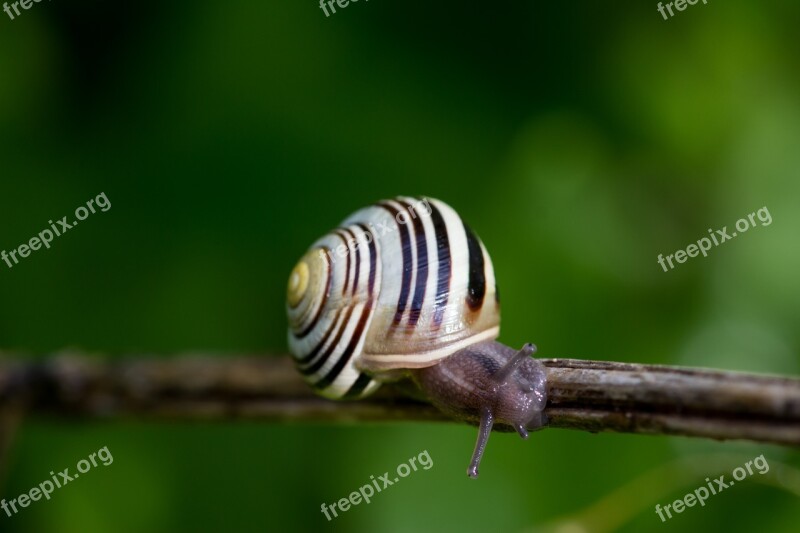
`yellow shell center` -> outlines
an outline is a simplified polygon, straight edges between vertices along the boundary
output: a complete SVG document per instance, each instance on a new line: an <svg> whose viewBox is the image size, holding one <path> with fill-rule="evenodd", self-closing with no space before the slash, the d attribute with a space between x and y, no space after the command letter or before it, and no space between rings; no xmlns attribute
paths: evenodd
<svg viewBox="0 0 800 533"><path fill-rule="evenodd" d="M309 268L306 262L301 260L293 269L289 277L287 288L287 302L292 307L296 307L300 302L307 291L309 280Z"/></svg>

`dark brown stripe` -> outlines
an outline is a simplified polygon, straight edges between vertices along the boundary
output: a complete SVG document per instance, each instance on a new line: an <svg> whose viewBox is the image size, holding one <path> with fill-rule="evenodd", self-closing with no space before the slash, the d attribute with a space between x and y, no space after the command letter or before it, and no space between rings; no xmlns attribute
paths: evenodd
<svg viewBox="0 0 800 533"><path fill-rule="evenodd" d="M448 300L451 282L452 271L449 239L446 224L440 212L431 201L430 203L431 209L431 215L436 235L438 258L438 269L437 292L434 307L434 317L433 321L434 329L438 328L441 324Z"/></svg>
<svg viewBox="0 0 800 533"><path fill-rule="evenodd" d="M352 399L359 397L372 381L372 379L368 374L361 373L358 378L341 398L347 400Z"/></svg>
<svg viewBox="0 0 800 533"><path fill-rule="evenodd" d="M413 220L415 232L417 257L416 284L409 315L408 327L407 332L409 333L413 331L419 320L425 295L429 269L427 243L423 221L418 217L414 215ZM410 204L404 203L410 215Z"/></svg>
<svg viewBox="0 0 800 533"><path fill-rule="evenodd" d="M479 240L468 226L464 222L464 229L466 234L469 254L469 273L468 288L466 302L471 310L475 311L479 310L482 306L486 291L485 278L485 268L483 255Z"/></svg>
<svg viewBox="0 0 800 533"><path fill-rule="evenodd" d="M383 202L377 205L384 208L392 215L399 230L403 262L401 289L393 322L392 327L397 327L400 323L406 308L410 292L411 283L413 268L413 261L409 231L406 225L397 223L396 218L400 211L390 203Z"/></svg>
<svg viewBox="0 0 800 533"><path fill-rule="evenodd" d="M377 253L374 236L366 226L358 224L364 231L370 233L373 237L369 244L370 266L368 289L369 298L362 312L361 316L348 345L342 355L328 374L322 379L313 385L316 389L323 389L329 386L338 376L351 359L360 340L365 333L366 325L371 315L374 301L373 295L377 263ZM350 393L349 389L346 394Z"/></svg>
<svg viewBox="0 0 800 533"><path fill-rule="evenodd" d="M343 295L347 293L349 282L351 263L351 256L349 246L349 244L345 235L343 235L341 230L338 230L334 233L341 238L344 244L347 248L345 278L342 293Z"/></svg>
<svg viewBox="0 0 800 533"><path fill-rule="evenodd" d="M300 372L304 375L310 375L318 371L328 359L341 341L342 336L348 325L353 311L353 307L348 307L346 314L341 324L333 341L323 354L319 357L315 363L308 367L299 369Z"/></svg>
<svg viewBox="0 0 800 533"><path fill-rule="evenodd" d="M332 276L332 271L329 254L331 250L326 246L322 246L321 249L326 262L326 271L327 277L325 291L319 307L314 317L308 327L299 333L294 335L296 339L301 339L307 336L313 329L316 325L326 305L330 291Z"/></svg>
<svg viewBox="0 0 800 533"><path fill-rule="evenodd" d="M308 364L319 352L326 343L337 323L342 310L340 307L336 312L334 317L325 334L316 346L306 355L296 360L298 364Z"/></svg>
<svg viewBox="0 0 800 533"><path fill-rule="evenodd" d="M359 242L352 231L347 230L353 237L356 256L355 259L355 273L352 294L355 295L358 287L359 282L360 270L360 262L361 264L360 255Z"/></svg>
<svg viewBox="0 0 800 533"><path fill-rule="evenodd" d="M323 389L329 386L338 376L350 359L360 339L364 333L365 326L371 313L372 302L370 299L363 309L358 323L346 348L327 375L312 385L317 389Z"/></svg>
<svg viewBox="0 0 800 533"><path fill-rule="evenodd" d="M362 223L357 224L365 233L370 235L369 245L370 261L370 266L368 282L368 293L371 298L373 294L376 276L377 264L377 252L375 242L375 235L367 226Z"/></svg>

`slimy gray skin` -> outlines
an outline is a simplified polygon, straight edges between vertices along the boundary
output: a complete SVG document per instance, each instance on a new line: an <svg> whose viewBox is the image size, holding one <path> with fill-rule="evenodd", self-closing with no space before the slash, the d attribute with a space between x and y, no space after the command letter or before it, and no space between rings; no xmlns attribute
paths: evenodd
<svg viewBox="0 0 800 533"><path fill-rule="evenodd" d="M474 452L467 473L472 478L478 477L478 468L493 427L499 431L517 431L523 439L528 439L528 432L542 428L547 423L543 412L546 402L546 376L542 363L530 357L537 350L533 344L527 344L518 351L494 341L486 341L466 347L432 366L410 371L413 380L437 408L455 419L479 425L479 433Z"/></svg>

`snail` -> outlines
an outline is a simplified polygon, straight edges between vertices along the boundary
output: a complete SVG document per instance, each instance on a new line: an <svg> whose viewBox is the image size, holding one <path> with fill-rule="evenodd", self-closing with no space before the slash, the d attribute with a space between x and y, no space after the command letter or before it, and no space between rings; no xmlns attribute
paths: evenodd
<svg viewBox="0 0 800 533"><path fill-rule="evenodd" d="M298 371L317 393L330 399L353 400L369 396L384 382L410 379L433 405L452 418L479 426L478 438L467 473L475 478L492 429L518 432L522 438L545 425L546 382L543 365L531 356L537 348L528 343L518 351L495 341L499 333L499 300L492 263L484 245L451 207L433 198L396 197L356 211L338 227L315 242L292 270L287 286L288 340Z"/></svg>

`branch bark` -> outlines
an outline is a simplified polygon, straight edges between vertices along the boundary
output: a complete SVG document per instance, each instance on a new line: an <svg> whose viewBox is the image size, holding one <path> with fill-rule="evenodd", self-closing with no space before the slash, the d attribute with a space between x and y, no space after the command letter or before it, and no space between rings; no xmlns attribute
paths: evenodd
<svg viewBox="0 0 800 533"><path fill-rule="evenodd" d="M77 354L64 354L41 360L7 359L0 354L0 413L20 409L29 414L63 418L102 419L126 418L224 420L240 418L290 422L322 421L331 422L395 421L442 421L449 420L430 405L403 396L397 387L385 386L368 399L352 402L333 402L316 396L294 369L290 357L233 357L185 356L173 358L135 358L112 360ZM800 379L690 368L565 359L541 359L547 370L549 427L583 430L680 435L718 439L745 439L800 447Z"/></svg>

